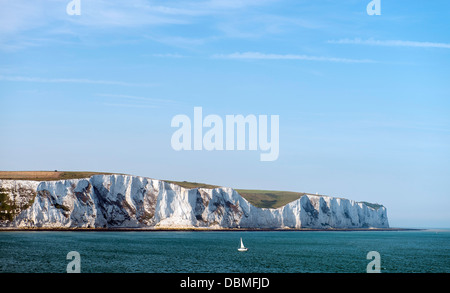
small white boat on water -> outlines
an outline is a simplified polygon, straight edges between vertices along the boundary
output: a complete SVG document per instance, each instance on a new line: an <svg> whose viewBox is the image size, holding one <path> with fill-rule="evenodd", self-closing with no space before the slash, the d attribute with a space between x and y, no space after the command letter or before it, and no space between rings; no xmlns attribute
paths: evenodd
<svg viewBox="0 0 450 293"><path fill-rule="evenodd" d="M242 238L240 238L240 248L239 246L238 251L242 251L240 252L246 251L249 249L245 247L243 243Z"/></svg>

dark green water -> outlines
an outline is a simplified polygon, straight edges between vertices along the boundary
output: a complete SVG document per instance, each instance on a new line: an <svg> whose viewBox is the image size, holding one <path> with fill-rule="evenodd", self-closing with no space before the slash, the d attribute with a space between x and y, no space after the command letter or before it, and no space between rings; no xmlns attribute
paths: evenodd
<svg viewBox="0 0 450 293"><path fill-rule="evenodd" d="M181 272L248 273L264 273L341 272L364 273L369 262L366 258L368 251L378 251L381 257L381 271L391 273L421 272L450 273L450 230L427 230L425 231L390 231L314 232L283 232L279 231L267 232L0 232L0 272L66 272L66 267L70 260L66 260L66 256L69 251L78 251L81 257L81 273L123 272L131 273L138 272L176 273ZM244 252L237 252L240 236L250 251Z"/></svg>

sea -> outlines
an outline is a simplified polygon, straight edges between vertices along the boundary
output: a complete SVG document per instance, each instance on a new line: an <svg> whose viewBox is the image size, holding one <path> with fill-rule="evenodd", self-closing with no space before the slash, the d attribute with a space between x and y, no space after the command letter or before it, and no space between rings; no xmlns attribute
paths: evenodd
<svg viewBox="0 0 450 293"><path fill-rule="evenodd" d="M78 267L82 273L366 273L368 268L373 268L371 261L378 261L380 273L450 273L450 229L427 229L425 230L391 231L150 231L82 231L0 231L0 273L65 273L70 268L74 253L79 255ZM238 252L241 237L248 251Z"/></svg>

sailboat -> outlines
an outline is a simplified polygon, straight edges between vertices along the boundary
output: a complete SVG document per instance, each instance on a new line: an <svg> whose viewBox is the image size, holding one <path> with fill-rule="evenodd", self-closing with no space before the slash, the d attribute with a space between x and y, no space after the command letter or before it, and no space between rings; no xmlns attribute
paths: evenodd
<svg viewBox="0 0 450 293"><path fill-rule="evenodd" d="M249 249L245 247L243 243L242 238L240 238L240 248L239 246L238 251L243 251L241 252L246 251Z"/></svg>

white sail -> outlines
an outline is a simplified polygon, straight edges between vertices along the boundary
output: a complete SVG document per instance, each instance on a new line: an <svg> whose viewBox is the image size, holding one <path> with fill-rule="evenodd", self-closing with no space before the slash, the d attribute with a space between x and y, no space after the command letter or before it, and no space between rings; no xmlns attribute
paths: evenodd
<svg viewBox="0 0 450 293"><path fill-rule="evenodd" d="M246 251L249 249L245 247L243 243L242 238L240 238L241 245L239 249L238 247L238 251Z"/></svg>

